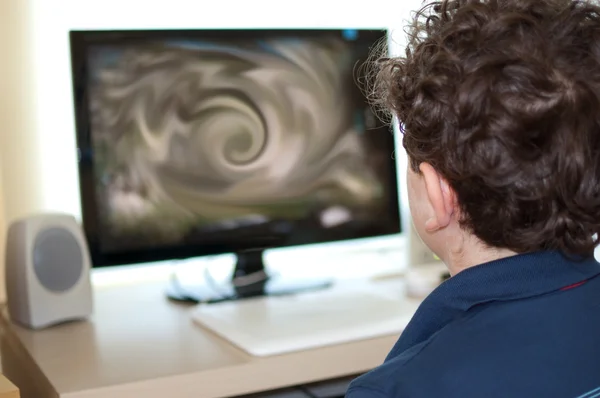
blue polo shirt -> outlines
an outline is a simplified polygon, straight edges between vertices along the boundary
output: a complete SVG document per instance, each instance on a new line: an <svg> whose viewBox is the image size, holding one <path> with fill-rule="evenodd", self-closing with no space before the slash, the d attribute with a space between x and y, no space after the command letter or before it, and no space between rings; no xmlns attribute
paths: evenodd
<svg viewBox="0 0 600 398"><path fill-rule="evenodd" d="M600 264L592 258L580 259L569 258L557 252L541 252L516 256L483 264L463 271L445 282L426 298L381 366L353 381L347 392L346 398L600 398Z"/></svg>

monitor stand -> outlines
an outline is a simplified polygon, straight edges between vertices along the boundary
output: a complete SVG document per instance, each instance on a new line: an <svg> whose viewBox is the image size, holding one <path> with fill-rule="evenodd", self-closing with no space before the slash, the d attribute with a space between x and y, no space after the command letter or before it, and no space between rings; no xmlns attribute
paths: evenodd
<svg viewBox="0 0 600 398"><path fill-rule="evenodd" d="M312 291L330 287L334 281L330 279L314 279L286 278L278 275L270 276L266 271L263 260L264 249L247 250L236 253L236 264L231 280L224 283L213 280L209 272L205 272L203 277L199 280L189 281L184 280L174 272L167 288L167 297L173 300L192 303L211 303L262 296L297 294L306 291Z"/></svg>

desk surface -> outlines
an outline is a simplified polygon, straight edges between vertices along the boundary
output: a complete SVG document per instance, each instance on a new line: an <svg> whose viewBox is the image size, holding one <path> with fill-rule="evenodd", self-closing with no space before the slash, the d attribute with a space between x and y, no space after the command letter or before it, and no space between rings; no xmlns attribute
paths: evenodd
<svg viewBox="0 0 600 398"><path fill-rule="evenodd" d="M11 324L2 316L2 360L5 373L20 386L18 378L25 378L20 383L36 388L35 397L110 398L157 397L173 396L182 397L227 397L350 375L366 371L380 364L398 336L391 336L278 356L262 358L252 357L218 337L194 324L190 318L191 306L169 302L163 294L163 282L149 282L144 284L100 287L95 288L95 313L91 321L66 324L42 331L31 331Z"/></svg>
<svg viewBox="0 0 600 398"><path fill-rule="evenodd" d="M19 398L19 391L15 385L9 380L4 376L0 374L0 398Z"/></svg>

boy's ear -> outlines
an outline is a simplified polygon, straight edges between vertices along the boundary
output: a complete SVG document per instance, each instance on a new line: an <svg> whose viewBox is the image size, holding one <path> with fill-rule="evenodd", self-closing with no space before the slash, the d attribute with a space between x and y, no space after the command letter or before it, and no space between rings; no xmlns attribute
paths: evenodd
<svg viewBox="0 0 600 398"><path fill-rule="evenodd" d="M428 163L421 163L419 168L425 182L425 187L430 204L433 211L433 216L425 222L425 229L429 232L434 232L448 226L452 220L452 217L455 212L456 196L454 192L445 179Z"/></svg>

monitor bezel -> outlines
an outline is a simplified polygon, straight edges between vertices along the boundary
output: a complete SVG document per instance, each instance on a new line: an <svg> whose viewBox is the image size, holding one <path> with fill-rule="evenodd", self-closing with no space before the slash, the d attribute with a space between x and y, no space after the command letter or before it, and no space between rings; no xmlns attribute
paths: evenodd
<svg viewBox="0 0 600 398"><path fill-rule="evenodd" d="M87 94L88 68L87 61L88 47L92 45L143 41L155 38L165 39L185 37L191 39L199 38L210 39L239 38L241 34L247 37L265 38L265 36L290 37L309 37L336 32L342 35L347 31L359 31L358 40L366 40L370 43L378 43L389 38L387 29L342 28L330 29L199 29L113 30L71 30L69 34L70 44L76 140L78 156L78 169L82 224L93 266L98 267L146 263L173 260L181 260L195 257L234 253L256 249L259 243L255 241L244 241L213 243L198 245L183 245L131 251L106 253L102 251L98 236L98 218L91 136L90 119ZM392 206L389 218L391 227L388 233L349 239L307 243L306 245L328 244L396 235L402 232L397 173L398 169L396 162L391 161L392 168L388 182L393 191L391 200L398 206ZM396 138L389 127L382 124L379 128L390 137L390 147L395 148ZM278 245L275 247L288 247L292 245ZM267 243L264 248L271 248Z"/></svg>

